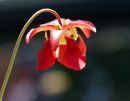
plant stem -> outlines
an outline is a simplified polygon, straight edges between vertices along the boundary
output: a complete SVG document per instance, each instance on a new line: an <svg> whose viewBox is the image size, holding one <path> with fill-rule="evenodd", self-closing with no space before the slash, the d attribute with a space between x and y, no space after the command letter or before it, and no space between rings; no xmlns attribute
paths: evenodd
<svg viewBox="0 0 130 101"><path fill-rule="evenodd" d="M57 12L51 9L42 9L38 11L30 17L30 18L26 23L22 29L19 35L14 48L13 51L10 61L9 66L8 64L8 68L6 72L4 80L2 86L0 93L0 101L2 101L4 93L5 93L5 90L7 86L8 81L12 71L15 60L16 55L19 48L20 44L22 40L22 38L25 32L34 19L41 14L47 12L51 13L56 16L57 19L60 25L62 26L62 24L60 18L60 17Z"/></svg>

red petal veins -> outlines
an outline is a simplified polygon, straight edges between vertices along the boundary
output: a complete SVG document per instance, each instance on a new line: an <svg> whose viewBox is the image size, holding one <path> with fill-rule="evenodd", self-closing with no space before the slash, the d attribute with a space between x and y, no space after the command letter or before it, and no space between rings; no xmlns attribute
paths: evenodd
<svg viewBox="0 0 130 101"><path fill-rule="evenodd" d="M38 54L38 60L37 69L40 70L45 70L49 68L54 64L56 59L55 55L54 55L52 50L51 47L50 40L45 40L43 47L41 48Z"/></svg>
<svg viewBox="0 0 130 101"><path fill-rule="evenodd" d="M78 45L82 45L80 44L84 41L82 40L79 41L83 41L78 44L77 44L75 40L67 38L66 37L67 43L67 45L59 45L59 54L58 61L62 64L63 64L67 67L74 70L78 71L83 69L85 67L86 63L86 56L84 52L86 51L85 48L85 46L82 47ZM81 51L81 49L82 48L85 50Z"/></svg>
<svg viewBox="0 0 130 101"><path fill-rule="evenodd" d="M52 29L57 29L59 27L52 25L44 25L46 26L41 26L34 29L32 29L27 33L26 38L26 42L28 45L32 37L38 33L38 32L51 30Z"/></svg>
<svg viewBox="0 0 130 101"><path fill-rule="evenodd" d="M71 21L70 24L74 24L78 27L79 25L80 28L84 27L88 29L94 31L92 32L96 32L96 28L92 22L83 20L77 20L75 21Z"/></svg>

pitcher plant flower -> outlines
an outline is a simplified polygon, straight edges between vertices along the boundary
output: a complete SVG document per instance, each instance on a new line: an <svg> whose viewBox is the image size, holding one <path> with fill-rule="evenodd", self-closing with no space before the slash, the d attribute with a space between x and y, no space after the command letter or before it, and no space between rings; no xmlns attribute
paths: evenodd
<svg viewBox="0 0 130 101"><path fill-rule="evenodd" d="M87 38L91 37L90 36L90 31L96 32L96 28L95 27L92 23L88 21L80 20L73 21L69 19L60 18L59 14L55 11L51 9L41 9L32 15L28 21L26 23L22 29L17 40L9 63L8 68L5 75L4 81L1 88L0 95L0 101L4 100L3 99L3 96L5 92L9 78L11 74L15 60L15 58L24 34L27 29L34 19L41 14L47 12L52 13L57 19L47 23L43 24L38 27L31 30L27 33L26 40L26 42L28 45L31 39L31 38L39 32L45 31L45 40L43 46L38 53L38 58L37 69L40 70L44 70L49 68L54 64L56 60L68 68L78 71L83 69L85 67L86 63L86 46L84 41L81 36L81 35L78 34L77 28L80 28L86 37ZM47 33L47 31L50 31L50 37Z"/></svg>
<svg viewBox="0 0 130 101"><path fill-rule="evenodd" d="M96 32L96 28L95 27L92 23L88 21L80 20L73 21L69 19L60 18L62 25L61 27L57 20L54 20L50 22L43 24L36 28L30 30L27 35L26 38L26 43L28 44L33 36L40 32L44 31L45 33L45 39L46 39L43 45L43 46L38 53L38 58L37 69L40 70L44 70L49 68L55 63L56 59L62 64L68 68L78 71L83 69L85 67L86 63L86 46L84 41L81 36L81 35L78 34L77 28L80 28L83 32L85 34L86 38L89 38L90 36L90 30L94 32ZM47 33L47 31L50 31L50 37ZM77 42L75 41L80 40Z"/></svg>

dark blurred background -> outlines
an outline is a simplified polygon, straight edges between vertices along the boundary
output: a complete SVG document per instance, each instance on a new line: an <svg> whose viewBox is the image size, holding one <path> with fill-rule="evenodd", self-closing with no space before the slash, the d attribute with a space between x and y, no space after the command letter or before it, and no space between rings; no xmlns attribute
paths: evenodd
<svg viewBox="0 0 130 101"><path fill-rule="evenodd" d="M79 19L88 20L94 23L97 29L96 35L92 34L91 38L86 40L85 41L87 45L87 64L86 68L79 72L71 71L73 70L68 69L59 63L56 63L50 70L44 71L39 72L35 70L37 54L38 51L43 44L42 37L37 35L33 39L29 45L25 45L25 40L24 38L16 58L15 66L10 79L8 85L4 99L6 101L74 101L130 101L130 63L129 56L130 58L130 1L128 0L90 0L0 0L0 35L1 33L0 42L0 85L2 84L5 72L7 68L11 54L17 38L21 29L30 16L38 10L44 8L50 8L55 10L59 13L61 17L70 19L74 20ZM28 31L32 28L55 18L50 14L46 13L39 16L31 25Z"/></svg>

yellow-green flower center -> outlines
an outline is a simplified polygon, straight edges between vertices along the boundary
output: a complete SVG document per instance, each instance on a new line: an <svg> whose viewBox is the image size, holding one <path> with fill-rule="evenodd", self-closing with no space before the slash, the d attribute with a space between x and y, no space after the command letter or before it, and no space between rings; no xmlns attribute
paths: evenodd
<svg viewBox="0 0 130 101"><path fill-rule="evenodd" d="M77 40L78 39L78 35L77 30L76 28L69 28L69 30L68 28L60 38L59 43L59 45L66 45L67 43L65 39L65 37L68 37L74 40Z"/></svg>

